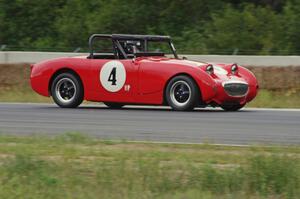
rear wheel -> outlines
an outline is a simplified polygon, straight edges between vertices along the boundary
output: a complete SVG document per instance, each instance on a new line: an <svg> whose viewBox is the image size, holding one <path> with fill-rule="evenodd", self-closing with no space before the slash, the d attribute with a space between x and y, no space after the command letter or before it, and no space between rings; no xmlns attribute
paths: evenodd
<svg viewBox="0 0 300 199"><path fill-rule="evenodd" d="M111 102L104 102L104 104L110 108L115 109L119 109L123 107L125 105L123 104Z"/></svg>
<svg viewBox="0 0 300 199"><path fill-rule="evenodd" d="M244 107L246 105L244 104L234 104L230 105L220 105L223 110L228 111L237 111Z"/></svg>
<svg viewBox="0 0 300 199"><path fill-rule="evenodd" d="M178 76L177 76L172 79L171 79L166 88L165 95L166 100L169 105L175 110L180 111L186 111L193 110L194 108L197 104L200 99L199 98L199 90L195 82L189 77L182 75Z"/></svg>
<svg viewBox="0 0 300 199"><path fill-rule="evenodd" d="M63 108L74 108L78 106L82 103L83 99L83 87L81 82L79 78L75 75L71 73L62 73L57 76L53 81L52 85L51 86L51 94L54 101L57 105Z"/></svg>

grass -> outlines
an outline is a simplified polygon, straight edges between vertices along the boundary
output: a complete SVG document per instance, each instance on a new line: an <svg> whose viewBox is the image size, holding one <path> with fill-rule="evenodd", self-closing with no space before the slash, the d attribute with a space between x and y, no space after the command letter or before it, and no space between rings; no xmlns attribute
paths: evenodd
<svg viewBox="0 0 300 199"><path fill-rule="evenodd" d="M300 108L300 89L294 90L291 89L286 92L280 91L278 91L260 90L258 95L253 101L249 103L248 107L258 107L269 108L267 107L274 108Z"/></svg>
<svg viewBox="0 0 300 199"><path fill-rule="evenodd" d="M300 90L290 90L286 92L278 91L260 90L258 96L251 102L246 106L250 107L254 107L275 108L300 108ZM31 88L26 87L24 88L17 87L13 88L0 88L0 102L35 102L39 103L41 102L48 103L52 103L51 98L41 96L32 91Z"/></svg>
<svg viewBox="0 0 300 199"><path fill-rule="evenodd" d="M51 102L51 99L47 97L44 97L34 92L31 88L25 87L4 87L6 88L0 87L0 102L30 102L43 103L47 103Z"/></svg>
<svg viewBox="0 0 300 199"><path fill-rule="evenodd" d="M23 137L0 135L0 198L8 199L13 198L64 198L76 198L80 199L99 198L166 198L283 198L297 198L300 194L300 147L296 146L283 147L277 146L268 147L260 146L241 147L227 146L218 146L206 144L194 145L172 144L136 143L124 141L100 140L93 138L87 137L79 133L68 133L55 137L30 136Z"/></svg>

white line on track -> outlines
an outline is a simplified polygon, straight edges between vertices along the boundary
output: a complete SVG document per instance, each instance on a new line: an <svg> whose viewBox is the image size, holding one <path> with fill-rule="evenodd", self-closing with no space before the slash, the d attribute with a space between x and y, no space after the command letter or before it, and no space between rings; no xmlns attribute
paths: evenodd
<svg viewBox="0 0 300 199"><path fill-rule="evenodd" d="M254 144L224 144L200 142L196 143L190 142L172 142L156 141L152 141L134 140L126 140L127 143L131 143L150 144L163 144L182 145L203 145L218 146L237 147L251 147L255 146L270 147L274 147L278 146L283 147L297 146L298 145L288 144L269 144L271 143L265 144L260 144L262 143ZM108 141L117 142L121 141L123 140L107 139L103 139Z"/></svg>
<svg viewBox="0 0 300 199"><path fill-rule="evenodd" d="M249 110L264 111L300 111L300 109L292 108L246 108L244 109Z"/></svg>

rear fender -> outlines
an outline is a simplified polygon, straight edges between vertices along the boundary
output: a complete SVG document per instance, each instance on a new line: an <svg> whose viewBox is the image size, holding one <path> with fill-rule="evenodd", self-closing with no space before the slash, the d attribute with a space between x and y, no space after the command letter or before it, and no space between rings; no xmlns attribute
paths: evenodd
<svg viewBox="0 0 300 199"><path fill-rule="evenodd" d="M84 91L88 91L91 80L89 72L89 65L85 59L69 58L59 58L55 59L46 61L35 64L32 68L30 77L31 81L31 85L33 89L38 93L44 96L50 96L50 90L51 84L55 77L62 72L67 71L71 71L77 75L80 79L83 85ZM83 92L85 93L85 100L87 92Z"/></svg>

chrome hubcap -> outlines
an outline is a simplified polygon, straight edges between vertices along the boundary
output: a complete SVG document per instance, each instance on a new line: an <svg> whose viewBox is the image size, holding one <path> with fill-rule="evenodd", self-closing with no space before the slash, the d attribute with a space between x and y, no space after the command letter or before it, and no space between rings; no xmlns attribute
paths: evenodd
<svg viewBox="0 0 300 199"><path fill-rule="evenodd" d="M171 88L170 93L171 100L174 104L178 106L182 106L186 105L189 101L191 97L191 89L189 85L184 81L178 81L174 83Z"/></svg>
<svg viewBox="0 0 300 199"><path fill-rule="evenodd" d="M57 83L55 89L56 95L61 102L66 103L67 103L73 100L76 94L76 87L74 81L69 78L61 78Z"/></svg>

